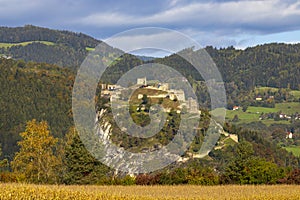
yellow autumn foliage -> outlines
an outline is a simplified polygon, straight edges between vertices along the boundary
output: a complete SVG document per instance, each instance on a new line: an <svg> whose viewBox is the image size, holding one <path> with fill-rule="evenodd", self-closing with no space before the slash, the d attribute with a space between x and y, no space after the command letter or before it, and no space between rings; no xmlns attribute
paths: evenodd
<svg viewBox="0 0 300 200"><path fill-rule="evenodd" d="M28 181L32 183L53 183L57 182L57 170L62 161L54 155L54 153L58 139L53 137L50 133L48 125L46 121L37 122L34 118L33 120L27 122L26 128L24 132L20 133L22 140L17 143L20 147L20 151L16 153L14 159L11 163L13 171L17 174L19 179Z"/></svg>

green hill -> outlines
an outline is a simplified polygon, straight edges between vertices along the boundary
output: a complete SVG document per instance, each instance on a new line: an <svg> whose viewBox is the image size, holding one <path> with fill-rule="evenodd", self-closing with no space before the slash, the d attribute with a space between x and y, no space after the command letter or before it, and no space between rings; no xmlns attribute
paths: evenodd
<svg viewBox="0 0 300 200"><path fill-rule="evenodd" d="M76 33L68 31L61 31L38 27L30 25L25 25L27 26L14 28L6 27L0 27L0 56L1 54L13 57L15 59L21 59L27 61L43 62L51 64L55 64L60 66L69 67L78 67L86 56L88 52L87 48L94 48L100 41L81 33Z"/></svg>

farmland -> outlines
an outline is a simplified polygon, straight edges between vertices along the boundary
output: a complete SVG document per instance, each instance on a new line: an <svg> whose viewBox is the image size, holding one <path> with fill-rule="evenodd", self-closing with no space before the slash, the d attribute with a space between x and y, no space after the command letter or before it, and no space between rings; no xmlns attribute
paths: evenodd
<svg viewBox="0 0 300 200"><path fill-rule="evenodd" d="M255 91L256 93L260 93L263 94L261 93L274 92L278 92L279 88L271 87L257 87L256 89L255 87ZM300 98L300 91L298 90L290 90L290 92L289 93L295 97L298 98Z"/></svg>
<svg viewBox="0 0 300 200"><path fill-rule="evenodd" d="M289 93L291 94L297 98L300 98L300 91L299 91L294 90Z"/></svg>
<svg viewBox="0 0 300 200"><path fill-rule="evenodd" d="M155 199L263 199L267 200L276 199L286 199L295 200L300 198L300 186L290 185L255 186L251 185L245 186L232 185L226 186L65 186L53 185L49 186L45 185L8 184L7 184L1 184L0 199L150 199L148 200Z"/></svg>
<svg viewBox="0 0 300 200"><path fill-rule="evenodd" d="M233 111L234 110L227 110L226 114L226 118L229 120L233 119L234 116L237 115L239 119L239 123L249 123L257 121L259 121L259 118L262 113L275 113L280 111L286 114L292 114L300 110L300 103L296 102L290 102L288 103L279 103L275 104L275 108L257 107L253 106L249 106L246 112L243 112L241 109ZM272 119L265 119L267 120L262 120L263 123L267 125L278 123L283 124L289 124L290 122L285 120L275 121Z"/></svg>
<svg viewBox="0 0 300 200"><path fill-rule="evenodd" d="M291 147L286 147L285 149L290 152L291 152L295 155L300 157L300 147L296 146L289 146Z"/></svg>

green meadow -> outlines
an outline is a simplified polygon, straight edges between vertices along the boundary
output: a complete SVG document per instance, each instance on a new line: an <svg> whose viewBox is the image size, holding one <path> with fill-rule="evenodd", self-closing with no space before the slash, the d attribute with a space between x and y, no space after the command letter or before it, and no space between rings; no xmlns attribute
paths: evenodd
<svg viewBox="0 0 300 200"><path fill-rule="evenodd" d="M28 42L14 43L0 43L0 48L9 48L13 46L24 46L34 43L41 43L47 45L54 45L55 43L47 41L26 41Z"/></svg>
<svg viewBox="0 0 300 200"><path fill-rule="evenodd" d="M255 92L258 93L267 93L268 91L273 92L278 92L279 88L269 87L257 87L256 89L255 87ZM295 97L298 98L300 98L300 91L298 90L290 90L290 92L289 93Z"/></svg>
<svg viewBox="0 0 300 200"><path fill-rule="evenodd" d="M300 147L298 146L291 146L289 147L285 147L286 150L293 153L295 156L299 156L300 158Z"/></svg>
<svg viewBox="0 0 300 200"><path fill-rule="evenodd" d="M262 113L272 113L281 112L285 114L293 114L296 112L300 112L300 103L296 102L289 102L287 103L279 103L275 105L275 108L257 107L253 106L249 106L246 112L243 112L242 109L236 110L235 111L231 110L227 110L226 113L226 118L227 120L231 120L233 119L235 115L237 115L239 119L238 124L245 123L249 123L253 122L260 121L259 118ZM285 124L289 124L290 122L286 120L283 120L275 121L272 119L264 119L266 120L261 120L261 122L267 125L276 124L274 123Z"/></svg>

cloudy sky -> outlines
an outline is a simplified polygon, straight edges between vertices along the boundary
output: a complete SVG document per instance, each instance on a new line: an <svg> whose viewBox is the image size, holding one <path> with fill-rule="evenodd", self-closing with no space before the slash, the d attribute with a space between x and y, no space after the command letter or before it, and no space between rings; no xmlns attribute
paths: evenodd
<svg viewBox="0 0 300 200"><path fill-rule="evenodd" d="M300 1L294 0L214 0L205 1L185 0L116 0L112 1L96 0L53 0L49 1L41 0L0 0L0 26L21 26L29 24L57 29L69 30L77 32L82 32L102 40L110 37L115 34L132 28L149 27L161 27L179 31L193 38L203 46L210 45L218 47L224 47L232 45L238 48L243 48L260 44L274 42L281 42L294 43L300 41Z"/></svg>

